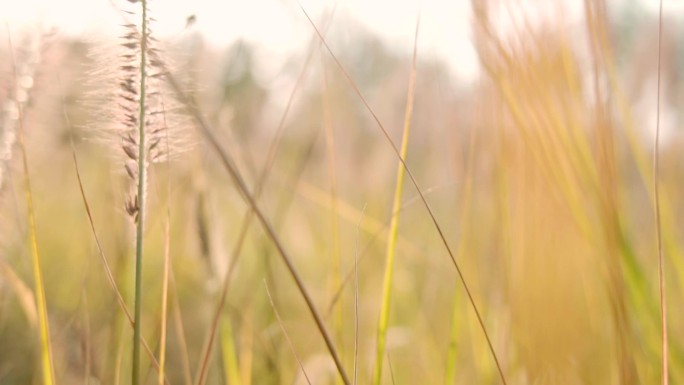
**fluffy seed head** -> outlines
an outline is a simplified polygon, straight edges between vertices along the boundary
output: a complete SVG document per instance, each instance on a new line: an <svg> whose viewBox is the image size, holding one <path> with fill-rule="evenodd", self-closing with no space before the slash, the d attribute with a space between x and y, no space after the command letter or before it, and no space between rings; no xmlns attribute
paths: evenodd
<svg viewBox="0 0 684 385"><path fill-rule="evenodd" d="M164 76L167 66L161 55L160 43L151 36L150 20L146 21L147 26L146 41L142 41L142 24L135 19L140 17L140 4L134 4L138 10L122 10L123 14L127 15L117 42L114 46L97 46L90 53L97 67L92 71L91 79L95 81L94 94L91 100L95 101L95 116L99 117L94 128L102 142L112 149L112 153L131 182L131 191L124 205L126 211L132 218L137 218L139 210L138 190L140 161L146 170L149 164L164 161L188 149L189 141L184 129L185 125L178 103L174 100L164 83ZM144 143L140 143L140 128L144 129ZM140 149L142 145L144 157L140 159ZM145 53L145 64L142 63L143 48Z"/></svg>

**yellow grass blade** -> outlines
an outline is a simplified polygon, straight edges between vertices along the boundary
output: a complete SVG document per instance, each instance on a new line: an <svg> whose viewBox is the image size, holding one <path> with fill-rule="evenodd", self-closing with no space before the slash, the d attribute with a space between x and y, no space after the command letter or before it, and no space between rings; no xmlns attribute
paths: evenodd
<svg viewBox="0 0 684 385"><path fill-rule="evenodd" d="M21 106L18 109L19 114L18 139L22 157L22 163L24 175L24 192L28 211L29 239L31 254L31 262L34 279L34 289L36 300L40 338L42 376L44 385L51 385L55 384L51 347L47 309L41 263L38 247L32 190L30 180L28 162L24 137L23 114ZM13 53L12 43L10 38L10 49ZM15 81L18 81L15 70Z"/></svg>
<svg viewBox="0 0 684 385"><path fill-rule="evenodd" d="M241 381L238 362L236 347L230 318L225 314L222 315L220 323L220 346L222 354L224 379L227 384L237 385L241 385Z"/></svg>
<svg viewBox="0 0 684 385"><path fill-rule="evenodd" d="M397 213L401 210L405 170L404 166L400 161L397 167L396 184L392 208L392 215L386 249L386 262L383 283L383 288L378 326L376 350L376 358L372 384L379 385L382 379L382 369L384 362L386 343L386 338L389 321L389 316L394 265L398 235L399 217ZM413 56L409 81L400 152L401 159L405 161L408 151L408 144L414 103L416 76L417 42L420 23L418 20L416 27Z"/></svg>

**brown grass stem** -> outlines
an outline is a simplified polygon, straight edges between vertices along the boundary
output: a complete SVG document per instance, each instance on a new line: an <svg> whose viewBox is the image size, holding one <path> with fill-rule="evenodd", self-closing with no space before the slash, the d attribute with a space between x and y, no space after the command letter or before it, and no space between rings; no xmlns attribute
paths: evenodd
<svg viewBox="0 0 684 385"><path fill-rule="evenodd" d="M169 70L165 70L164 75L177 95L179 100L187 109L193 118L198 128L207 140L219 158L221 164L226 170L237 187L240 194L249 206L261 224L267 236L271 240L297 287L319 331L345 385L351 385L333 341L304 283L289 254L285 249L275 231L256 201L255 197L250 191L241 173L237 168L234 161L219 140L211 126L202 113L192 97L186 94Z"/></svg>
<svg viewBox="0 0 684 385"><path fill-rule="evenodd" d="M231 254L232 258L227 268L222 285L221 292L214 313L207 340L203 352L196 384L203 385L205 381L209 362L216 333L218 329L220 316L226 300L229 286L232 278L234 269L238 262L246 237L251 225L254 215L251 207L241 222L242 223L236 243ZM267 177L272 169L272 165L275 159L277 151L284 133L285 122L295 99L295 96L301 85L308 71L309 65L313 57L314 50L310 49L302 69L291 92L284 110L279 121L274 138L269 146L266 158L266 163L259 176L253 194L256 200L258 200L263 190ZM178 92L182 92L175 81L170 79L172 86ZM327 25L334 14L334 8L329 17Z"/></svg>

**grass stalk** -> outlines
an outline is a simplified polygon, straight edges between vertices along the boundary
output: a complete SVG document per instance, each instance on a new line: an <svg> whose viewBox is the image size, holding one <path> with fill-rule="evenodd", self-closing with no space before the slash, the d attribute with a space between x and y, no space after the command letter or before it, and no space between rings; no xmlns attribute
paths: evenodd
<svg viewBox="0 0 684 385"><path fill-rule="evenodd" d="M55 384L53 364L51 348L48 317L43 276L37 241L35 216L33 198L28 170L28 164L23 135L23 128L20 127L18 136L22 157L24 176L24 185L26 202L27 202L29 222L29 239L31 250L31 261L34 277L35 290L40 332L41 360L43 383L45 385L51 385Z"/></svg>
<svg viewBox="0 0 684 385"><path fill-rule="evenodd" d="M220 323L220 346L222 354L224 378L225 383L235 385L241 385L241 379L239 373L239 368L236 345L232 326L232 322L230 318L227 314L223 314Z"/></svg>
<svg viewBox="0 0 684 385"><path fill-rule="evenodd" d="M660 0L659 5L658 40L657 79L656 131L655 136L653 158L653 172L654 206L657 241L658 263L658 273L660 297L661 337L661 373L663 385L668 385L669 381L668 374L668 342L667 319L667 305L665 276L664 272L665 266L660 214L659 183L659 147L660 125L661 61L662 29L662 0Z"/></svg>
<svg viewBox="0 0 684 385"><path fill-rule="evenodd" d="M123 364L124 350L124 342L122 338L117 338L117 344L116 353L113 374L113 385L120 385L121 373Z"/></svg>
<svg viewBox="0 0 684 385"><path fill-rule="evenodd" d="M164 245L162 281L162 295L160 329L159 364L158 379L158 385L164 385L165 377L166 345L168 318L168 298L170 274L170 233L171 211L170 207L171 191L171 184L170 179L166 179L166 203L167 207L166 216L164 223ZM167 153L170 153L170 143L168 130L165 130L165 143ZM170 160L167 158L165 164L168 176L171 171ZM168 125L164 114L164 126ZM162 108L164 104L162 98Z"/></svg>
<svg viewBox="0 0 684 385"><path fill-rule="evenodd" d="M405 170L401 162L398 163L396 177L396 184L392 209L392 215L386 247L386 262L384 275L380 314L378 324L378 329L376 349L376 358L372 384L377 385L381 384L383 361L385 354L387 333L391 300L391 294L399 224L399 213L402 203L403 189ZM400 153L400 158L405 161L408 151L408 145L414 102L416 75L417 45L420 20L418 20L415 31L414 46L407 96Z"/></svg>
<svg viewBox="0 0 684 385"><path fill-rule="evenodd" d="M170 259L170 215L168 211L164 226L164 251L162 283L161 321L160 330L159 364L158 379L158 385L163 385L165 377L166 349L167 320L168 306L168 298Z"/></svg>
<svg viewBox="0 0 684 385"><path fill-rule="evenodd" d="M91 210L85 192L82 181L77 156L72 144L72 155L80 193L88 219L89 225L95 241L98 252L106 274L107 280L115 294L119 307L123 312L130 326L134 327L134 321L133 316L130 312L119 289L108 261L105 255L98 235L95 226ZM143 337L141 343L147 354L153 366L157 370L161 369L159 363L154 356L151 349ZM168 385L168 380L165 379L165 383Z"/></svg>
<svg viewBox="0 0 684 385"><path fill-rule="evenodd" d="M44 385L51 385L55 384L55 380L51 348L48 317L41 263L37 239L37 235L33 197L29 173L28 160L24 138L23 109L20 103L17 103L18 115L18 123L17 136L20 149L22 156L22 163L24 175L23 184L28 213L29 229L28 229L31 254L31 262L34 279L35 293L39 327L40 340L42 377ZM15 82L19 81L14 58L11 37L8 37L9 41L11 59L14 71Z"/></svg>
<svg viewBox="0 0 684 385"><path fill-rule="evenodd" d="M175 278L175 275L171 266L169 266L170 270L170 278L171 288L173 291L174 307L173 305L174 328L180 351L179 356L181 363L184 381L184 385L192 385L192 375L189 360L188 348L184 330L184 326L180 306L179 295Z"/></svg>
<svg viewBox="0 0 684 385"><path fill-rule="evenodd" d="M463 189L463 196L461 204L461 212L459 230L461 234L461 238L456 253L457 258L461 257L465 254L469 241L468 239L470 235L469 231L468 223L472 200L474 164L476 148L477 128L471 132L467 167L465 179L465 185ZM459 325L459 321L461 314L459 313L461 300L459 294L455 293L452 305L452 315L449 345L447 355L445 385L454 384L456 377L456 363L458 335L460 331Z"/></svg>
<svg viewBox="0 0 684 385"><path fill-rule="evenodd" d="M271 240L297 287L317 327L334 362L338 372L345 385L351 384L330 334L305 285L289 254L284 247L271 224L257 203L255 197L250 191L242 175L237 168L234 161L214 133L212 128L199 109L194 99L183 91L175 78L169 71L165 70L164 75L180 101L186 108L193 118L199 129L219 157L220 162L229 174L236 186L241 196L249 206L251 210L261 224L267 236Z"/></svg>
<svg viewBox="0 0 684 385"><path fill-rule="evenodd" d="M138 150L138 170L137 199L136 244L135 267L135 296L132 375L132 385L138 385L140 381L140 345L142 314L142 266L144 239L145 209L146 158L146 131L145 127L146 119L146 78L148 29L147 28L147 0L141 0L142 22L140 46L140 71L139 94L139 116L138 121L139 127Z"/></svg>
<svg viewBox="0 0 684 385"><path fill-rule="evenodd" d="M335 140L331 109L331 104L329 90L328 70L325 59L326 58L322 57L322 93L323 115L323 123L325 134L326 151L328 171L330 187L330 235L331 239L330 246L330 251L332 263L331 286L331 292L334 292L341 284L343 275L342 271L340 251L340 239L337 188L337 182ZM338 341L342 341L344 318L343 307L341 303L336 308L334 312L334 329Z"/></svg>
<svg viewBox="0 0 684 385"><path fill-rule="evenodd" d="M359 249L358 247L361 224L364 220L365 206L364 206L356 228L355 252L354 255L354 354L353 377L353 385L357 385L358 372L359 329L359 284L358 275Z"/></svg>
<svg viewBox="0 0 684 385"><path fill-rule="evenodd" d="M207 341L203 350L201 362L196 384L203 385L206 378L215 335L218 328L222 309L225 303L230 283L249 229L254 216L254 209L250 207L244 217L236 243L231 254L231 260L227 268L222 285L221 292L214 314ZM284 132L285 122L295 99L296 94L304 80L313 56L316 39L312 39L312 44L303 67L298 76L279 122L274 139L270 143L266 158L266 164L259 176L252 194L255 201L259 199L277 153ZM189 96L185 94L173 76L167 70L166 75L168 80L180 99L186 106L199 124L202 129L208 128L208 124L200 115ZM324 26L325 29L334 15L334 8Z"/></svg>

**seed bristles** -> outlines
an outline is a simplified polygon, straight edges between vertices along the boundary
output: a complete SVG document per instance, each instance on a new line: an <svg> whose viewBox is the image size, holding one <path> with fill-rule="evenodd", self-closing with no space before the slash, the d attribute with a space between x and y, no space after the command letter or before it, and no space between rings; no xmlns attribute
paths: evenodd
<svg viewBox="0 0 684 385"><path fill-rule="evenodd" d="M122 26L123 31L115 45L98 45L90 52L95 64L90 78L93 83L93 90L89 98L94 105L95 113L99 120L92 125L101 142L110 148L116 162L121 165L120 169L129 180L129 191L124 203L125 212L137 221L140 208L138 196L139 162L143 161L143 166L146 171L150 164L165 161L187 150L190 146L179 104L169 97L163 82L163 70L168 67L162 57L160 43L150 35L149 19L147 23L147 37L145 43L145 86L141 91L141 45L142 27L134 21L129 21L127 15L136 15L138 12L121 9L125 20ZM140 160L140 121L140 116L144 116L144 158ZM144 111L141 115L141 93L144 93ZM147 180L142 180L143 188Z"/></svg>

